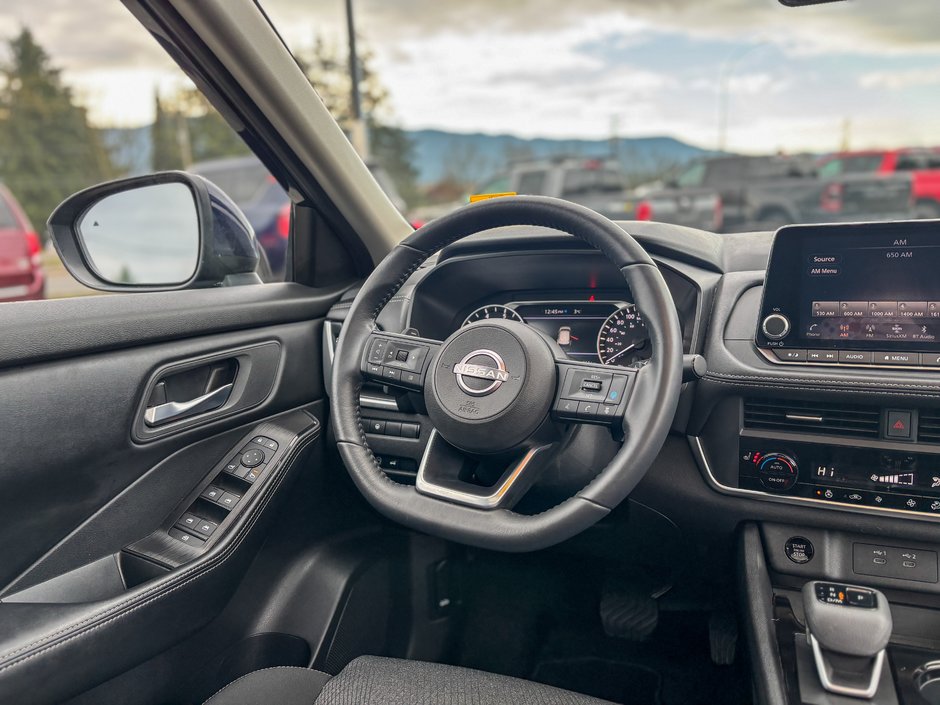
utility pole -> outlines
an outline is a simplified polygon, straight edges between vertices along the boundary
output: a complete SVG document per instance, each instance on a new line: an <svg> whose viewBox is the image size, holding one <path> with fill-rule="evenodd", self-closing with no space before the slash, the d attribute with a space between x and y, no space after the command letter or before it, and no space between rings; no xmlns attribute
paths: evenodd
<svg viewBox="0 0 940 705"><path fill-rule="evenodd" d="M356 46L356 35L353 8L353 0L346 0L346 13L349 51L349 70L351 89L352 122L350 128L350 140L360 157L365 161L369 159L369 138L367 126L363 115L360 89L361 77L361 69Z"/></svg>
<svg viewBox="0 0 940 705"><path fill-rule="evenodd" d="M727 136L729 105L730 80L734 72L740 64L748 55L767 44L765 39L756 44L749 46L735 56L733 56L722 64L719 76L719 105L717 151L724 152L727 146Z"/></svg>

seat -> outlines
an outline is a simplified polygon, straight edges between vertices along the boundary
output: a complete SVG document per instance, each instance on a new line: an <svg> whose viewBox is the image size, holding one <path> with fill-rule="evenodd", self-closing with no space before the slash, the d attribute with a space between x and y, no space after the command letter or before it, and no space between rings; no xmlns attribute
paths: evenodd
<svg viewBox="0 0 940 705"><path fill-rule="evenodd" d="M604 701L538 683L447 665L365 656L353 661L335 677L309 669L283 667L263 669L249 674L233 682L211 697L204 705L359 705L610 705Z"/></svg>

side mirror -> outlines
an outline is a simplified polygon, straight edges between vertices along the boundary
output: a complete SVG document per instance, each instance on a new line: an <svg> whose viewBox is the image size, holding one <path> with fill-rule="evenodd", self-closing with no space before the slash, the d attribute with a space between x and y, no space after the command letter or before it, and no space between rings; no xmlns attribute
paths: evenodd
<svg viewBox="0 0 940 705"><path fill-rule="evenodd" d="M253 230L245 217L232 200L216 186L202 177L182 172L163 172L104 183L79 192L65 200L51 215L47 223L48 232L66 268L82 284L102 291L161 291L241 284L262 283L257 271L262 254Z"/></svg>

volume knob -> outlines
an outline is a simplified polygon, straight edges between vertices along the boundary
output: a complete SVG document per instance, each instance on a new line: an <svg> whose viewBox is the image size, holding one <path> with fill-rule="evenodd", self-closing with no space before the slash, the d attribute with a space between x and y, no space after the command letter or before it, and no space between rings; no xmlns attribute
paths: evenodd
<svg viewBox="0 0 940 705"><path fill-rule="evenodd" d="M773 313L764 318L762 325L762 331L767 338L773 340L779 340L784 338L789 334L791 327L789 319L784 315L777 313Z"/></svg>

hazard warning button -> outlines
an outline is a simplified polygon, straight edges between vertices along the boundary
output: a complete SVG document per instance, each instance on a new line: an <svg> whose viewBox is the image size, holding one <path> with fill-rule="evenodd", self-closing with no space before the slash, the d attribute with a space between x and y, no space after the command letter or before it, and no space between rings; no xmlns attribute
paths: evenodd
<svg viewBox="0 0 940 705"><path fill-rule="evenodd" d="M913 437L912 428L912 412L908 411L888 410L886 414L885 434L887 438L910 439Z"/></svg>

